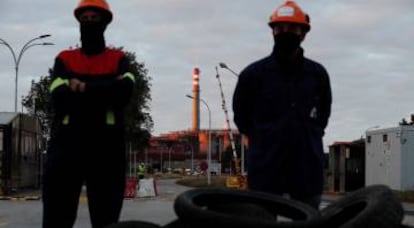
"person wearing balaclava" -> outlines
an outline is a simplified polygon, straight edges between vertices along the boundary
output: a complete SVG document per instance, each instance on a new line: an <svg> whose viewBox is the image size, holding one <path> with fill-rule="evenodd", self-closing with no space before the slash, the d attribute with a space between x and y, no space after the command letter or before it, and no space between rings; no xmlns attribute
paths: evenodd
<svg viewBox="0 0 414 228"><path fill-rule="evenodd" d="M105 29L112 20L112 13L107 3L103 0L81 0L74 13L80 25L81 47L73 49L64 50L57 55L51 77L50 91L54 113L49 146L47 151L42 193L43 207L43 228L66 228L73 227L76 220L79 197L82 191L82 185L86 186L86 191L92 227L99 228L115 223L119 220L124 195L125 181L126 156L124 141L124 110L130 99L134 87L135 77L129 70L129 62L124 52L106 47L104 36Z"/></svg>
<svg viewBox="0 0 414 228"><path fill-rule="evenodd" d="M271 55L255 62L246 67L239 76L233 96L233 103L234 121L240 132L248 137L249 143L247 157L248 189L267 192L279 195L287 195L291 198L305 203L315 208L319 208L324 182L323 170L324 166L324 156L323 139L324 131L327 126L331 111L332 96L329 77L327 72L321 64L304 57L304 51L300 45L310 30L310 18L294 1L287 1L276 9L271 16L268 24L271 28L274 39L274 47Z"/></svg>

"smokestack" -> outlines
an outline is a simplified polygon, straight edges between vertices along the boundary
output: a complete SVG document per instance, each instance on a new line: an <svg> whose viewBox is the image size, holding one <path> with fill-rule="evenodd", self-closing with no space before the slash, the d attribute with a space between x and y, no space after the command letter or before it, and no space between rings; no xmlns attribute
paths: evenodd
<svg viewBox="0 0 414 228"><path fill-rule="evenodd" d="M200 128L200 98L199 81L199 77L200 71L197 67L193 69L193 104L192 123L192 129L194 132L198 132Z"/></svg>

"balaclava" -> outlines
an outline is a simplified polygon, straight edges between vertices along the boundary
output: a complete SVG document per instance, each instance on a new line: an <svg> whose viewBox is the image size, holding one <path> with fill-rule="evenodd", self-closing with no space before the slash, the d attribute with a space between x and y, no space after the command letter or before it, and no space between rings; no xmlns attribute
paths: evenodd
<svg viewBox="0 0 414 228"><path fill-rule="evenodd" d="M105 48L106 46L104 36L104 32L106 28L107 24L103 22L80 22L80 26L81 40L82 45L81 48L84 53L88 55L92 55L101 53Z"/></svg>
<svg viewBox="0 0 414 228"><path fill-rule="evenodd" d="M274 34L274 39L275 43L274 48L276 55L277 58L281 60L289 60L289 58L291 58L293 53L297 51L297 50L300 46L301 40L300 36L294 33L290 32L282 32L275 35Z"/></svg>

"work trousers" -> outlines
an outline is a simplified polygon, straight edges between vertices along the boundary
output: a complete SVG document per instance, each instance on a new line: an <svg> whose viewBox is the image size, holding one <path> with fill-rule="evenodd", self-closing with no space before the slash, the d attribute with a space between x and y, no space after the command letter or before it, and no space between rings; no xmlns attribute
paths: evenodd
<svg viewBox="0 0 414 228"><path fill-rule="evenodd" d="M126 160L124 144L122 137L105 134L93 135L84 132L78 135L70 134L63 134L51 140L50 147L47 152L43 188L43 228L70 228L74 225L77 215L77 210L80 196L83 185L86 185L86 191L90 217L93 228L100 228L118 221L122 207L125 185L125 172Z"/></svg>

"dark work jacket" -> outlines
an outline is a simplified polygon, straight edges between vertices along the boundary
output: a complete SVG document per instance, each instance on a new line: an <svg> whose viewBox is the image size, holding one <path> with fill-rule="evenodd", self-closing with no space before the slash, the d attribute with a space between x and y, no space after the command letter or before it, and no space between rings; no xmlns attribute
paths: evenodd
<svg viewBox="0 0 414 228"><path fill-rule="evenodd" d="M282 63L276 60L276 53L274 52L269 56L250 65L240 74L233 98L234 120L240 132L248 136L249 142L249 148L247 156L248 182L250 189L281 194L286 193L299 197L305 197L323 193L323 164L324 156L322 138L330 116L332 99L328 73L322 65L304 57L302 48L300 54L295 61Z"/></svg>
<svg viewBox="0 0 414 228"><path fill-rule="evenodd" d="M129 69L129 63L123 51L106 48L101 53L94 55L87 55L80 49L67 50L63 51L56 57L52 76L51 93L55 114L52 131L52 140L61 144L76 144L82 147L82 143L93 146L94 144L107 145L111 146L116 144L118 148L122 148L124 131L124 109L130 99L134 85L134 76L126 77ZM86 83L85 93L75 93L70 90L68 80L72 78L76 78Z"/></svg>

